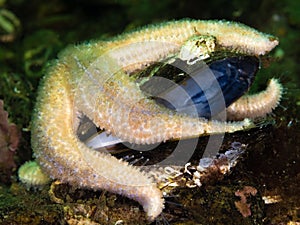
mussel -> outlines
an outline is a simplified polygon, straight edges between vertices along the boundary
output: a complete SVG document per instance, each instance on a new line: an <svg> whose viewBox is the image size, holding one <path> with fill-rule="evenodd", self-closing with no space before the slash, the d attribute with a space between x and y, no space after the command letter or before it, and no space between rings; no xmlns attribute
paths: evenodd
<svg viewBox="0 0 300 225"><path fill-rule="evenodd" d="M178 68L172 73L185 77L178 82L170 82L169 80L163 79L159 76L165 76L161 73L172 70L170 65L141 85L141 89L154 99L158 103L170 109L193 116L203 117L209 119L216 116L243 95L249 89L253 82L256 74L259 68L259 59L254 56L235 56L231 57L226 57L206 64L205 62L200 62L195 65L183 68L189 74L180 75L180 69ZM179 65L177 61L177 66ZM180 64L181 66L185 64Z"/></svg>

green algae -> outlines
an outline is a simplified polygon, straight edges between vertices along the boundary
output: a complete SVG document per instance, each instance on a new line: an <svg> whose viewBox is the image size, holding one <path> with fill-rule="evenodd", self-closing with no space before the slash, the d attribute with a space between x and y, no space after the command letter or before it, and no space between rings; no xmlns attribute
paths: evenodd
<svg viewBox="0 0 300 225"><path fill-rule="evenodd" d="M47 191L39 192L29 192L25 190L25 188L17 184L13 184L9 189L6 187L0 186L0 224L30 224L34 225L41 224L58 224L63 221L61 210L59 205L52 204L51 202L47 201L48 199Z"/></svg>

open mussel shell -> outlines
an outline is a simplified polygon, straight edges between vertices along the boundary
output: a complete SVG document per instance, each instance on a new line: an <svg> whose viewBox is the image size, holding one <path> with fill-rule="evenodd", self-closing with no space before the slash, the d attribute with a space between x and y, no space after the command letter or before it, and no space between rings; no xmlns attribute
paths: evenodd
<svg viewBox="0 0 300 225"><path fill-rule="evenodd" d="M141 72L136 82L139 82L141 90L145 92L149 97L153 99L159 104L178 112L200 117L211 118L216 116L243 95L249 89L253 82L256 74L259 68L259 60L256 56L238 55L232 55L221 58L220 55L213 60L210 58L207 62L201 61L193 65L188 65L184 62L179 60L170 64L153 65L152 68L148 68L148 78L145 71Z"/></svg>

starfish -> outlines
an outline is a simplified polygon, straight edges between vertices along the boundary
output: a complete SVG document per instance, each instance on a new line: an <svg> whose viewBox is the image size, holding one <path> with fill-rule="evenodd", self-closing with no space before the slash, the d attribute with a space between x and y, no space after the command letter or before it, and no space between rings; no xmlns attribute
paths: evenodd
<svg viewBox="0 0 300 225"><path fill-rule="evenodd" d="M249 119L244 119L249 113L243 114L239 111L245 111L257 116L263 116L277 106L281 95L281 86L277 81L273 80L265 92L255 97L261 104L267 106L268 110L254 109L255 102L242 99L235 102L235 107L230 107L230 114L244 120L232 122L223 122L193 117L175 112L157 104L152 100L146 97L134 80L128 74L146 67L154 63L182 56L191 63L191 58L182 53L182 47L198 36L212 36L217 48L249 55L257 56L266 54L278 44L278 40L274 37L257 31L239 23L220 21L182 20L147 27L137 31L125 34L108 41L97 41L75 46L69 47L59 55L58 59L48 70L39 88L37 101L32 122L32 145L36 159L42 169L54 179L77 186L98 190L102 189L128 197L137 201L142 205L150 220L155 219L162 211L164 207L163 195L150 175L133 166L106 153L95 151L87 146L78 139L76 133L81 115L85 115L99 127L107 132L125 141L138 144L149 144L174 139L184 139L225 132L233 132L254 126ZM277 92L269 98L269 92ZM266 99L259 98L263 95ZM200 57L206 57L206 53Z"/></svg>

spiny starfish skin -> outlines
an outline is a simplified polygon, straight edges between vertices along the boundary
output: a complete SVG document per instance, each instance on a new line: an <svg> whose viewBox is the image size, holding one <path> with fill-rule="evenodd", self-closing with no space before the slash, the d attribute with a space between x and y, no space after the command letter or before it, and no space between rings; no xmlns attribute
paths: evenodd
<svg viewBox="0 0 300 225"><path fill-rule="evenodd" d="M281 84L274 78L270 80L267 89L257 94L251 95L247 95L243 96L227 108L227 118L233 120L237 120L245 118L253 118L262 117L269 113L276 107L277 107L282 96L283 89Z"/></svg>
<svg viewBox="0 0 300 225"><path fill-rule="evenodd" d="M254 55L262 55L270 51L278 44L278 40L271 36L259 32L241 24L222 21L185 21L165 23L157 26L150 26L142 30L123 35L111 41L105 42L101 41L69 48L59 55L59 59L50 69L40 85L37 102L32 123L32 145L36 159L46 173L55 179L82 187L105 190L126 196L137 201L142 205L150 220L155 219L162 211L164 204L162 193L151 178L137 168L108 154L94 151L81 142L76 135L76 131L78 124L78 117L83 114L89 117L95 124L123 140L135 143L154 143L171 139L178 139L194 137L215 133L226 132L232 132L246 128L251 125L248 120L238 122L228 123L188 117L157 106L154 102L146 98L135 83L125 73L147 66L156 61L161 61L178 52L186 40L195 35L211 35L215 37L219 46L238 52Z"/></svg>

